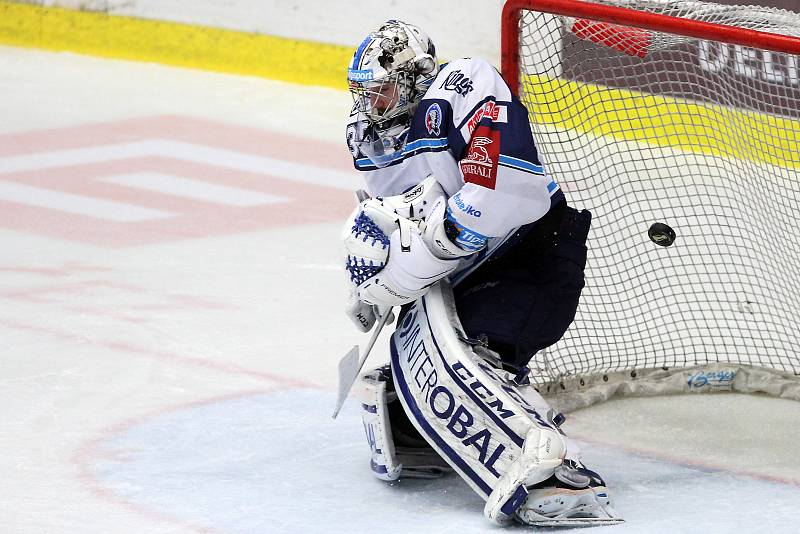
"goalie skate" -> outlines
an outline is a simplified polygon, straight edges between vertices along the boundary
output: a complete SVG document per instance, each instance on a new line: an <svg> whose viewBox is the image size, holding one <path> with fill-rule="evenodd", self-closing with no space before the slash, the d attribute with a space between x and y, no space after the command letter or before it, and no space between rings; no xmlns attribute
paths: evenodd
<svg viewBox="0 0 800 534"><path fill-rule="evenodd" d="M583 488L576 488L561 482L560 477L554 476L544 482L530 489L526 500L517 510L514 516L517 521L524 524L539 527L556 527L613 525L624 521L612 506L608 491L604 485L593 485Z"/></svg>

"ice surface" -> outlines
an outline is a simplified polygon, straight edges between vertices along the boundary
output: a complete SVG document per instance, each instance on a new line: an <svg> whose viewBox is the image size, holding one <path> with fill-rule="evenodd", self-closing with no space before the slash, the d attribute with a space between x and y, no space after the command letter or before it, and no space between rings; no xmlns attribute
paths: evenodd
<svg viewBox="0 0 800 534"><path fill-rule="evenodd" d="M409 532L464 533L500 531L481 517L482 501L457 477L385 484L371 478L357 405L351 397L336 422L330 419L336 396L336 362L353 344L367 341L342 314L345 285L339 266L339 225L352 206L353 174L341 135L351 100L346 93L148 65L0 48L0 191L27 191L30 196L0 197L0 397L4 411L0 423L0 533L280 533ZM613 402L572 415L566 427L581 440L588 465L605 474L627 523L608 532L795 532L800 521L800 465L795 455L800 417L797 404L768 398L722 397ZM154 220L118 220L103 213L55 210L33 194L40 189L97 201L115 202L171 214ZM386 335L382 336L367 365L386 360ZM254 202L215 199L208 191L224 191ZM182 196L177 186L191 180L190 194Z"/></svg>

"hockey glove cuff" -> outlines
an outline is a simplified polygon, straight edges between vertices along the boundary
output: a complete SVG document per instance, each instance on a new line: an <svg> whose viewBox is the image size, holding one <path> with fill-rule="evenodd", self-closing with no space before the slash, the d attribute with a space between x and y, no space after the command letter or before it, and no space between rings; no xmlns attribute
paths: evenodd
<svg viewBox="0 0 800 534"><path fill-rule="evenodd" d="M426 244L435 256L442 259L455 259L467 256L475 252L463 249L451 240L447 233L447 207L448 205L446 197L440 196L434 203L428 216L423 224L423 238Z"/></svg>

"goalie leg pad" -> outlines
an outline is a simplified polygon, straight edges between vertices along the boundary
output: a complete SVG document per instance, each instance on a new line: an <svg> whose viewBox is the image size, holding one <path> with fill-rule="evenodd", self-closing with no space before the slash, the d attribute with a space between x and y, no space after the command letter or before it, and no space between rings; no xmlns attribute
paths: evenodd
<svg viewBox="0 0 800 534"><path fill-rule="evenodd" d="M390 370L387 365L362 374L358 379L357 393L362 409L362 420L371 452L370 467L376 477L385 481L393 481L401 478L437 478L452 470L414 429L402 409L395 393Z"/></svg>
<svg viewBox="0 0 800 534"><path fill-rule="evenodd" d="M510 522L519 508L529 501L527 486L531 486L550 478L561 464L565 450L565 444L560 435L552 430L532 427L526 436L521 455L501 478L487 500L484 510L484 515L490 520L498 524L504 525Z"/></svg>
<svg viewBox="0 0 800 534"><path fill-rule="evenodd" d="M396 459L393 441L389 424L388 407L386 388L386 382L379 369L359 376L357 395L362 405L362 419L367 439L371 452L370 467L374 475L381 480L392 481L399 479L402 467Z"/></svg>
<svg viewBox="0 0 800 534"><path fill-rule="evenodd" d="M425 439L480 496L491 501L486 513L496 522L509 518L522 503L527 493L526 487L550 478L564 457L565 449L563 438L553 424L520 395L512 378L492 367L456 336L455 329L461 330L448 286L440 282L422 298L405 308L391 342L391 365L398 396L410 419Z"/></svg>

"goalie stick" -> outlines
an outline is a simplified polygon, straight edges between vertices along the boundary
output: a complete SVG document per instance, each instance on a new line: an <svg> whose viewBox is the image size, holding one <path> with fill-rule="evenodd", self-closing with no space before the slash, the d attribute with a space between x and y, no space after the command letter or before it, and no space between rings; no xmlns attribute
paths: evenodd
<svg viewBox="0 0 800 534"><path fill-rule="evenodd" d="M359 346L355 345L340 361L338 365L339 375L339 385L337 402L331 418L336 419L354 383L373 347L379 335L392 313L391 308L383 310L361 357L359 359Z"/></svg>

